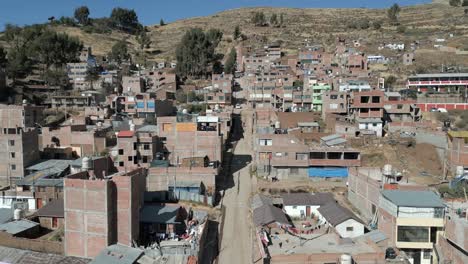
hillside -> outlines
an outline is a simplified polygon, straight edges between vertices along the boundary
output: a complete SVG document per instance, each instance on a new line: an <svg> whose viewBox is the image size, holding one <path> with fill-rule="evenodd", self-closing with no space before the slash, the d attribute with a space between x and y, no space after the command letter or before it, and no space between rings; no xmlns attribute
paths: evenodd
<svg viewBox="0 0 468 264"><path fill-rule="evenodd" d="M281 8L244 8L225 11L211 16L186 19L177 21L164 26L148 26L149 34L152 40L151 48L145 51L149 60L166 59L173 59L176 46L185 31L191 27L199 27L204 29L217 28L224 32L224 37L220 47L220 52L226 53L233 44L232 35L235 25L239 25L243 34L247 36L252 44L259 45L266 38L268 42L281 41L289 54L295 53L297 49L305 39L328 45L332 44L336 36L341 36L351 40L362 40L363 50L369 52L375 52L378 45L384 42L402 42L409 43L416 40L432 48L432 43L435 38L448 38L449 32L455 36L448 41L447 45L468 50L468 16L464 15L463 9L451 7L443 4L427 4L402 8L400 15L400 23L408 28L403 34L397 32L396 27L389 25L385 9L303 9ZM138 46L134 36L118 32L110 34L88 34L78 28L55 26L55 30L79 37L87 45L93 46L95 54L100 55L108 54L114 42L120 39L125 39L130 45L135 54L138 50ZM272 13L284 13L285 23L282 28L269 27L255 27L251 22L252 12L263 11L268 20ZM349 24L358 22L367 18L372 26L373 21L383 21L381 30L368 29L362 30L349 29ZM454 57L452 62L456 63L458 59ZM446 60L448 56L443 56Z"/></svg>

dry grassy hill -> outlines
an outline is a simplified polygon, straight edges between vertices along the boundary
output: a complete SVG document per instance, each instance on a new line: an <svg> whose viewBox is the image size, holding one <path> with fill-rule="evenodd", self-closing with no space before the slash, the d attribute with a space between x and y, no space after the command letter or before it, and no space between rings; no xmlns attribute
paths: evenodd
<svg viewBox="0 0 468 264"><path fill-rule="evenodd" d="M468 16L464 15L463 9L451 7L443 4L428 4L401 8L400 22L408 28L405 34L397 33L396 27L389 25L385 9L303 9L281 8L244 8L225 11L211 16L186 19L177 21L164 26L148 26L149 34L153 43L150 49L145 51L149 60L170 59L174 57L175 47L187 29L193 27L199 27L204 29L217 28L224 32L224 37L219 50L224 53L234 44L231 37L236 25L240 26L242 33L246 35L254 45L259 43L266 38L269 42L274 41L282 42L288 53L295 53L297 49L306 38L327 45L332 44L336 36L342 36L349 39L361 39L365 50L369 52L375 52L378 44L391 41L408 43L414 40L418 40L422 43L431 43L435 38L440 37L448 38L449 33L455 34L448 44L468 50ZM88 34L77 28L57 26L57 30L79 37L85 44L93 46L95 54L102 55L108 53L115 42L120 39L126 39L135 53L139 50L134 37L117 31L110 34ZM285 20L284 26L280 28L268 27L255 27L251 22L252 12L263 11L268 19L274 13L278 14L283 13ZM377 21L383 21L383 29L352 30L348 28L348 23L368 18L370 22Z"/></svg>

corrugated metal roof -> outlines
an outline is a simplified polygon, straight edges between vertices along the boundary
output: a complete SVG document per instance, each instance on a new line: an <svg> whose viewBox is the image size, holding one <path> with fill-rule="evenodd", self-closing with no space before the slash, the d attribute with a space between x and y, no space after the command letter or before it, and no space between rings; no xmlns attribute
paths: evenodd
<svg viewBox="0 0 468 264"><path fill-rule="evenodd" d="M331 134L333 135L329 135L327 136L321 137L321 140L326 141L334 140L335 139L342 138L342 136L338 134Z"/></svg>
<svg viewBox="0 0 468 264"><path fill-rule="evenodd" d="M149 223L154 223L175 224L183 222L178 218L178 213L181 206L158 205L144 205L140 212L140 222Z"/></svg>
<svg viewBox="0 0 468 264"><path fill-rule="evenodd" d="M265 205L273 205L273 204L270 198L264 195L260 194L256 194L253 196L252 203L252 207L254 210Z"/></svg>
<svg viewBox="0 0 468 264"><path fill-rule="evenodd" d="M410 78L428 78L435 77L433 78L451 77L468 77L468 73L435 73L433 74L418 74L411 76L407 77Z"/></svg>
<svg viewBox="0 0 468 264"><path fill-rule="evenodd" d="M393 203L398 206L413 207L431 208L438 207L445 207L445 206L442 200L438 195L431 191L418 191L396 190L382 190L382 196Z"/></svg>
<svg viewBox="0 0 468 264"><path fill-rule="evenodd" d="M8 222L12 220L13 218L13 210L8 208L0 208L0 224L3 224Z"/></svg>
<svg viewBox="0 0 468 264"><path fill-rule="evenodd" d="M16 221L9 222L1 225L0 226L0 230L8 233L12 235L15 235L35 227L39 225L39 223L24 219Z"/></svg>
<svg viewBox="0 0 468 264"><path fill-rule="evenodd" d="M274 206L270 205L264 205L254 210L253 215L253 220L256 226L260 226L267 225L273 223L285 224L289 225L289 221L288 221L284 212L280 209Z"/></svg>
<svg viewBox="0 0 468 264"><path fill-rule="evenodd" d="M374 243L378 243L387 239L389 238L382 232L378 230L373 230L368 233L365 234L361 237L365 237L368 238L374 242Z"/></svg>
<svg viewBox="0 0 468 264"><path fill-rule="evenodd" d="M314 194L308 193L290 193L286 194L282 195L284 205L293 205L291 206L308 205L310 206L315 205L323 205L334 201L333 195L330 193L318 193Z"/></svg>
<svg viewBox="0 0 468 264"><path fill-rule="evenodd" d="M58 217L63 218L64 216L64 203L63 199L56 199L49 202L43 207L38 210L35 214L36 215L40 217Z"/></svg>
<svg viewBox="0 0 468 264"><path fill-rule="evenodd" d="M94 258L89 264L132 264L136 262L143 254L143 250L137 248L133 248L123 245L119 244L115 244L109 246L100 252L99 255Z"/></svg>
<svg viewBox="0 0 468 264"><path fill-rule="evenodd" d="M46 160L29 167L26 168L26 170L33 171L40 171L48 169L53 169L58 171L61 170L65 169L74 161L70 160L63 160L49 159L51 160Z"/></svg>
<svg viewBox="0 0 468 264"><path fill-rule="evenodd" d="M158 126L156 125L146 125L137 129L137 132L146 132L150 133L151 132L157 132L158 130Z"/></svg>
<svg viewBox="0 0 468 264"><path fill-rule="evenodd" d="M358 222L362 223L362 220L361 220L356 216L348 209L343 207L336 202L332 202L320 207L317 209L324 218L334 227L350 219L354 219Z"/></svg>
<svg viewBox="0 0 468 264"><path fill-rule="evenodd" d="M347 141L346 139L342 138L337 138L339 139L330 140L325 142L326 145L329 146L333 146L346 143Z"/></svg>

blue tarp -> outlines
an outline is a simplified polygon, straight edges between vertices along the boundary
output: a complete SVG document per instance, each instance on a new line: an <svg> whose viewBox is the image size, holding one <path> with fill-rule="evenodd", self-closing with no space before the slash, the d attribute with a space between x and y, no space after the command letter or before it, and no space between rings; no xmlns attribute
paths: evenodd
<svg viewBox="0 0 468 264"><path fill-rule="evenodd" d="M155 103L153 102L147 102L147 108L155 108Z"/></svg>
<svg viewBox="0 0 468 264"><path fill-rule="evenodd" d="M308 173L309 177L330 178L341 178L348 177L348 168L344 167L311 167L308 169Z"/></svg>
<svg viewBox="0 0 468 264"><path fill-rule="evenodd" d="M145 108L144 103L145 102L137 102L137 108Z"/></svg>

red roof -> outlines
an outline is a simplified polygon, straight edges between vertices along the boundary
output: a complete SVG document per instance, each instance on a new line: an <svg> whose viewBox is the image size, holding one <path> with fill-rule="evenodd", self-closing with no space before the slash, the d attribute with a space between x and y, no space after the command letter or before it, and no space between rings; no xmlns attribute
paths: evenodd
<svg viewBox="0 0 468 264"><path fill-rule="evenodd" d="M133 137L134 133L134 131L120 131L117 136L118 137Z"/></svg>

